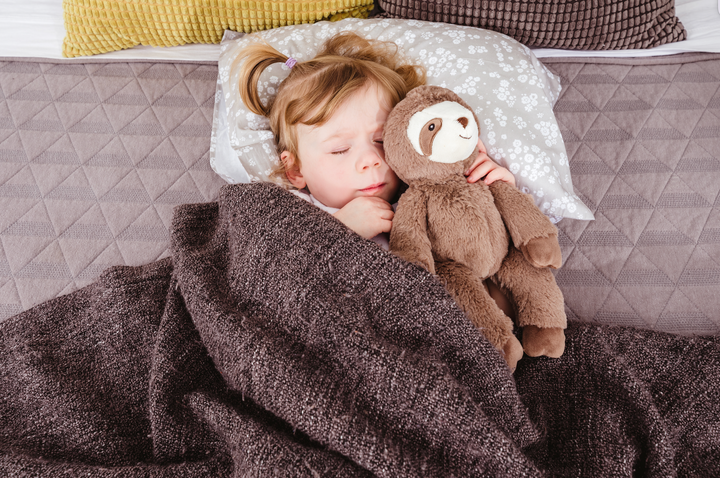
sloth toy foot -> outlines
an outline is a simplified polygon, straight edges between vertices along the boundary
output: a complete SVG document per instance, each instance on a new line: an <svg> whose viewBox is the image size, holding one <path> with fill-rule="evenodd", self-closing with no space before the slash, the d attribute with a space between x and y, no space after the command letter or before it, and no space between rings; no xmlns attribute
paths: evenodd
<svg viewBox="0 0 720 478"><path fill-rule="evenodd" d="M519 247L526 259L536 268L542 268L549 267L557 269L562 265L562 253L556 237L547 237L545 238L538 238L532 239L525 245Z"/></svg>
<svg viewBox="0 0 720 478"><path fill-rule="evenodd" d="M532 357L545 356L553 358L559 358L564 353L565 345L565 337L563 329L558 327L546 328L542 328L531 325L523 327L523 346L525 353Z"/></svg>
<svg viewBox="0 0 720 478"><path fill-rule="evenodd" d="M523 347L518 339L513 335L511 335L505 344L502 349L503 357L507 363L511 371L514 372L520 359L522 359L523 355Z"/></svg>

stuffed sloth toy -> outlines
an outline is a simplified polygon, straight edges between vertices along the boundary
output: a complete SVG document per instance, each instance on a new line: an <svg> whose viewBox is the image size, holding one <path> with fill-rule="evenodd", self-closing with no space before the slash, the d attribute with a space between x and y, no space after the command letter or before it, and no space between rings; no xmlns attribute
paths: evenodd
<svg viewBox="0 0 720 478"><path fill-rule="evenodd" d="M471 108L451 90L433 86L423 86L413 90L391 111L384 128L384 146L387 163L409 187L398 203L390 238L391 252L437 275L469 318L502 354L512 371L523 355L558 357L564 352L566 320L562 295L548 267L559 268L562 259L555 226L540 211L529 196L503 181L497 181L489 186L482 182L468 183L463 173L478 156L479 123ZM498 306L489 293L486 278L504 291L514 306L518 324L522 329L522 346L513 333L513 322Z"/></svg>

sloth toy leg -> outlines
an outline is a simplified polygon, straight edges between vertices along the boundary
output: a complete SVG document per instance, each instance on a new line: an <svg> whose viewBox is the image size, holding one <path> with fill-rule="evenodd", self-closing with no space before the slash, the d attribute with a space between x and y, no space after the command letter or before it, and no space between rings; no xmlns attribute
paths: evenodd
<svg viewBox="0 0 720 478"><path fill-rule="evenodd" d="M542 355L557 358L563 354L565 346L564 330L567 325L563 296L549 268L535 268L518 249L511 245L507 255L495 277L496 281L509 295L516 308L518 325L523 328L523 345L525 353L533 357Z"/></svg>
<svg viewBox="0 0 720 478"><path fill-rule="evenodd" d="M523 347L513 333L513 324L511 319L503 313L489 293L481 278L476 276L467 266L453 261L435 263L436 273L444 282L446 288L474 325L480 329L485 336L503 355L510 369L514 371L518 361L523 357Z"/></svg>

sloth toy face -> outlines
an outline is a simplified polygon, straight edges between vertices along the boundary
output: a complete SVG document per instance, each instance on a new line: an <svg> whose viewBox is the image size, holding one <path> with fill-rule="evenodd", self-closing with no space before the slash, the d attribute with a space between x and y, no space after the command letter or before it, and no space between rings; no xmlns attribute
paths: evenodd
<svg viewBox="0 0 720 478"><path fill-rule="evenodd" d="M467 159L470 154L476 151L478 140L478 126L472 112L458 103L451 101L444 101L428 107L416 113L410 118L407 131L408 137L415 151L431 161L441 163L455 163Z"/></svg>
<svg viewBox="0 0 720 478"><path fill-rule="evenodd" d="M467 104L453 92L444 88L433 86L421 86L413 90L391 111L384 128L384 143L386 162L405 183L410 184L418 180L441 181L451 175L461 174L477 156L479 131L477 118Z"/></svg>

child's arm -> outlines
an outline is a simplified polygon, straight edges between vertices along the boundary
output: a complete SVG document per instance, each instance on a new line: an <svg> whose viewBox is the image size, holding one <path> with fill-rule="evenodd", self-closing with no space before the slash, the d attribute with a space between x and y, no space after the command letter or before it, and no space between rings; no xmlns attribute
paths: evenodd
<svg viewBox="0 0 720 478"><path fill-rule="evenodd" d="M510 171L494 162L487 154L484 144L479 139L478 143L479 155L465 173L468 183L474 183L483 178L485 183L489 185L498 180L506 182L514 186L516 185L515 179Z"/></svg>
<svg viewBox="0 0 720 478"><path fill-rule="evenodd" d="M377 197L360 197L352 200L342 208L333 214L339 220L349 228L366 239L370 239L383 232L390 232L394 215L393 207L386 201Z"/></svg>

